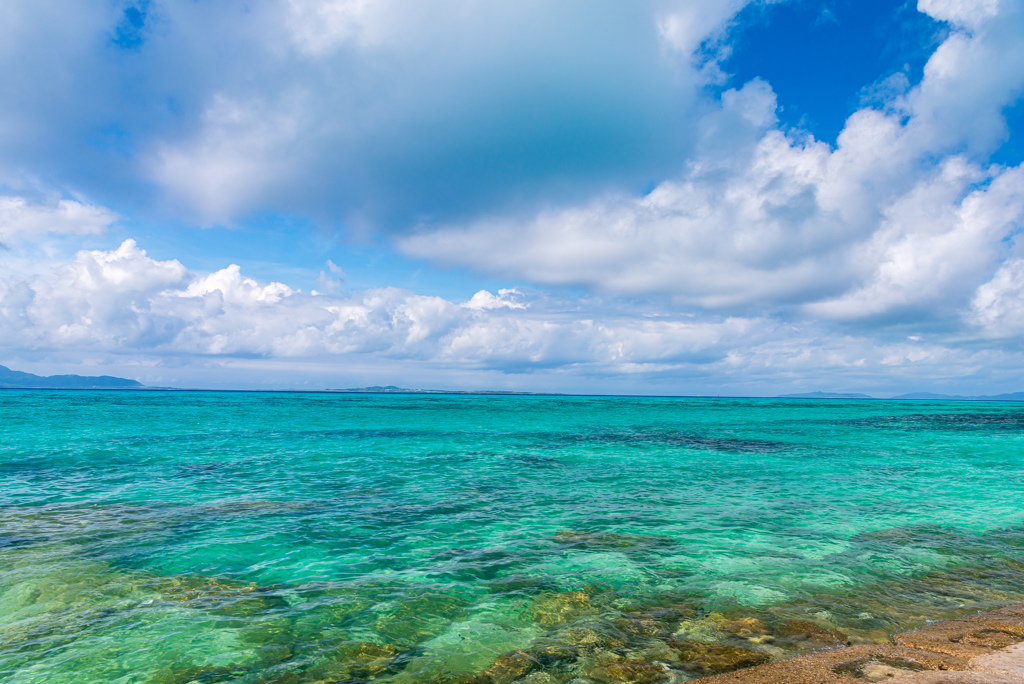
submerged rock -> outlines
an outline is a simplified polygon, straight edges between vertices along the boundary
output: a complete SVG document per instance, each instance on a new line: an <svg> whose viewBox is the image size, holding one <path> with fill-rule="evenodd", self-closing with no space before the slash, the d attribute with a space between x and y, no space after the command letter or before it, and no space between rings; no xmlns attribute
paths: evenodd
<svg viewBox="0 0 1024 684"><path fill-rule="evenodd" d="M616 627L627 634L650 637L666 637L670 632L669 626L666 624L657 620L652 615L639 615L619 619L615 621Z"/></svg>
<svg viewBox="0 0 1024 684"><path fill-rule="evenodd" d="M590 668L587 672L588 676L595 680L609 684L616 684L620 682L627 684L651 684L665 680L670 677L670 668L663 664L641 660L623 659L599 664Z"/></svg>
<svg viewBox="0 0 1024 684"><path fill-rule="evenodd" d="M691 642L676 645L680 652L680 657L679 661L684 670L695 675L704 676L732 671L766 663L770 660L770 656L764 653L726 644Z"/></svg>
<svg viewBox="0 0 1024 684"><path fill-rule="evenodd" d="M549 637L549 641L559 645L567 646L580 653L584 653L598 649L612 650L622 648L629 644L625 634L618 632L611 624L597 623L592 625L582 626L574 626L559 630Z"/></svg>
<svg viewBox="0 0 1024 684"><path fill-rule="evenodd" d="M564 680L557 677L550 673L543 671L536 671L519 680L519 684L560 684Z"/></svg>
<svg viewBox="0 0 1024 684"><path fill-rule="evenodd" d="M481 674L485 680L496 684L509 684L513 681L518 679L541 667L541 662L527 651L520 650L502 654L497 657L494 663Z"/></svg>
<svg viewBox="0 0 1024 684"><path fill-rule="evenodd" d="M365 680L370 679L389 671L399 654L399 649L392 644L378 644L369 642L350 643L331 654L329 661L315 669L315 673L327 681Z"/></svg>
<svg viewBox="0 0 1024 684"><path fill-rule="evenodd" d="M219 667L207 666L195 666L183 668L169 668L159 672L146 681L146 684L192 684L201 681L203 684L229 681L235 679L244 674L245 670L236 666Z"/></svg>
<svg viewBox="0 0 1024 684"><path fill-rule="evenodd" d="M556 532L551 539L556 543L563 546L591 549L610 550L622 550L673 546L675 542L674 538L663 536L651 536L622 534L610 532L593 532L570 530Z"/></svg>
<svg viewBox="0 0 1024 684"><path fill-rule="evenodd" d="M232 618L245 619L259 616L280 609L288 608L289 604L284 598L276 594L274 588L262 586L255 583L194 576L152 577L139 583L137 588L156 592L162 600L209 612L213 614Z"/></svg>
<svg viewBox="0 0 1024 684"><path fill-rule="evenodd" d="M376 632L390 641L403 644L415 644L434 637L443 631L445 625L465 614L469 602L451 594L431 593L403 600L394 608L378 618L374 627Z"/></svg>
<svg viewBox="0 0 1024 684"><path fill-rule="evenodd" d="M681 621L672 636L674 641L685 641L701 643L717 643L727 639L725 628L726 620L720 613L711 613L702 617Z"/></svg>
<svg viewBox="0 0 1024 684"><path fill-rule="evenodd" d="M744 617L733 620L727 620L722 623L722 630L727 633L743 638L755 643L766 643L772 639L771 632L766 623L760 619L753 617Z"/></svg>
<svg viewBox="0 0 1024 684"><path fill-rule="evenodd" d="M534 620L544 626L553 626L575 622L584 617L596 615L599 611L592 601L589 593L582 591L542 594L533 601L531 609Z"/></svg>

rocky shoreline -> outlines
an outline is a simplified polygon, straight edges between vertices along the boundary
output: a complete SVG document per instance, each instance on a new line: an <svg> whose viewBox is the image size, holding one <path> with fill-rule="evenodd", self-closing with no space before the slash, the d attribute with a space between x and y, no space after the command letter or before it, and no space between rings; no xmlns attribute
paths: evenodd
<svg viewBox="0 0 1024 684"><path fill-rule="evenodd" d="M699 679L702 684L862 684L866 682L891 682L895 684L1024 684L1024 604L1016 604L1001 609L936 623L893 636L891 645L861 645L836 648L790 659Z"/></svg>

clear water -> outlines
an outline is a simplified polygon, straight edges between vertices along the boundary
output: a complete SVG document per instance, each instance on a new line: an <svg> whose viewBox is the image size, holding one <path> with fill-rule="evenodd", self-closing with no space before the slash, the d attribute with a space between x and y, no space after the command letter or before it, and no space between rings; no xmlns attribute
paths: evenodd
<svg viewBox="0 0 1024 684"><path fill-rule="evenodd" d="M134 683L471 682L477 684L679 681L841 643L883 641L899 629L1024 599L1024 406L1016 404L476 396L1 391L0 396L0 680L5 682Z"/></svg>

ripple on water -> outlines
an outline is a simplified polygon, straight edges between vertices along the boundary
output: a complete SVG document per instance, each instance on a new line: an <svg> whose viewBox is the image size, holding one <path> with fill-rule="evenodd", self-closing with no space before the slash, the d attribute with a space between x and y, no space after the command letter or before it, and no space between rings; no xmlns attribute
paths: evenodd
<svg viewBox="0 0 1024 684"><path fill-rule="evenodd" d="M139 684L352 682L478 684L647 684L673 682L839 645L885 641L895 631L1024 598L1021 455L1017 443L1022 414L1011 407L975 407L737 402L711 405L685 400L426 399L212 396L71 398L61 411L49 412L43 395L0 406L6 449L0 461L0 574L0 679L23 684L54 681ZM872 677L891 664L866 663Z"/></svg>

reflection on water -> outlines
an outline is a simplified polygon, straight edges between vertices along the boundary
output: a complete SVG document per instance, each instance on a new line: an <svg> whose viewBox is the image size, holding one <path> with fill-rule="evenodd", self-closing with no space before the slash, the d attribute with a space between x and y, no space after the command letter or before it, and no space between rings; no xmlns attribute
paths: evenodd
<svg viewBox="0 0 1024 684"><path fill-rule="evenodd" d="M778 402L737 402L729 406L655 400L597 400L561 414L558 400L531 398L371 398L208 395L72 395L6 394L0 412L0 679L21 684L51 682L164 684L231 681L239 684L357 682L496 684L648 684L681 681L848 643L886 642L894 631L1024 599L1021 459L1016 436L1004 426L1016 414L1002 406L960 414L957 406L927 405L975 427L951 432L952 417L919 420L921 405L821 404L781 409ZM261 432L250 430L252 413L261 414ZM64 410L48 415L46 403L58 401Z"/></svg>

